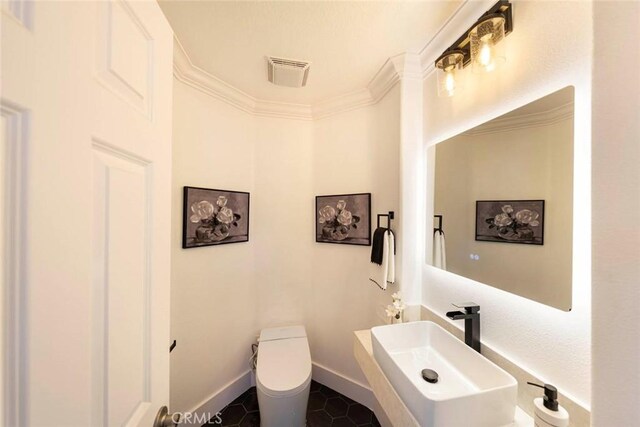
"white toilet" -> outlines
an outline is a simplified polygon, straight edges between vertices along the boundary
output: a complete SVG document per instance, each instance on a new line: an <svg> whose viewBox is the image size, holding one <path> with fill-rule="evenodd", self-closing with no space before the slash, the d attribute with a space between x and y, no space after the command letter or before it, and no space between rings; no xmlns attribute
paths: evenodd
<svg viewBox="0 0 640 427"><path fill-rule="evenodd" d="M306 423L306 412L311 380L311 358L305 329L302 325L278 328L262 329L260 336L256 372L256 383L258 400L260 412L260 422L262 427L303 427Z"/></svg>

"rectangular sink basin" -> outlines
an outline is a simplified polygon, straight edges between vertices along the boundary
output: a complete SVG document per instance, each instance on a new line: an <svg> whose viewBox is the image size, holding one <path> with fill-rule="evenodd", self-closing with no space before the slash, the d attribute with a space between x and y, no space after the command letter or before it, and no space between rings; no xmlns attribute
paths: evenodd
<svg viewBox="0 0 640 427"><path fill-rule="evenodd" d="M492 427L504 426L513 423L517 401L517 382L513 377L438 325L429 321L420 321L371 328L373 353L376 361L402 400L422 427L455 427L459 426ZM422 369L430 369L438 373L438 382L428 383L422 375Z"/></svg>

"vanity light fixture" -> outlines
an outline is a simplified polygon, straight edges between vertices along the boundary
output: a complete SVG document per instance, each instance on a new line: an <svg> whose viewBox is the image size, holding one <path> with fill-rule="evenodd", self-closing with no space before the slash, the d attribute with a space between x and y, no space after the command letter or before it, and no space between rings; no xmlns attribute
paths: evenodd
<svg viewBox="0 0 640 427"><path fill-rule="evenodd" d="M513 24L511 3L507 0L500 0L478 19L474 25L470 28L435 61L438 85L438 97L451 97L462 88L464 74L462 70L471 63L474 72L492 72L498 65L506 60L504 43L500 43L513 29Z"/></svg>

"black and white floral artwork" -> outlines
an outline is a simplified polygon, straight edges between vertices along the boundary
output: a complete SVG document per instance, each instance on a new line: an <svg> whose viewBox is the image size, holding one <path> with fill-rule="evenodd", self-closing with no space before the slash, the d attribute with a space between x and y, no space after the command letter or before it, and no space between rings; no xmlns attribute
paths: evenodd
<svg viewBox="0 0 640 427"><path fill-rule="evenodd" d="M366 193L357 194L316 196L316 242L359 245L371 245L371 193Z"/></svg>
<svg viewBox="0 0 640 427"><path fill-rule="evenodd" d="M480 241L544 245L544 200L514 200L510 201L476 201L476 240Z"/></svg>
<svg viewBox="0 0 640 427"><path fill-rule="evenodd" d="M192 187L184 187L183 235L182 242L182 248L188 248L233 243L245 242L249 241L249 193L243 192Z"/></svg>

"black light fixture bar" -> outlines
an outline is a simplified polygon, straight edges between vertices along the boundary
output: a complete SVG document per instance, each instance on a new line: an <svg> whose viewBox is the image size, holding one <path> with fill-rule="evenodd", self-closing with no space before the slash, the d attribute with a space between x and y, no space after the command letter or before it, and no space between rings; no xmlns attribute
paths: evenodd
<svg viewBox="0 0 640 427"><path fill-rule="evenodd" d="M484 20L493 15L499 15L505 17L505 37L512 32L513 28L512 7L511 3L507 0L500 0L480 17L476 22L439 57L436 59L435 64L442 58L456 51L464 54L463 67L465 67L471 62L470 43L469 34L474 27Z"/></svg>

